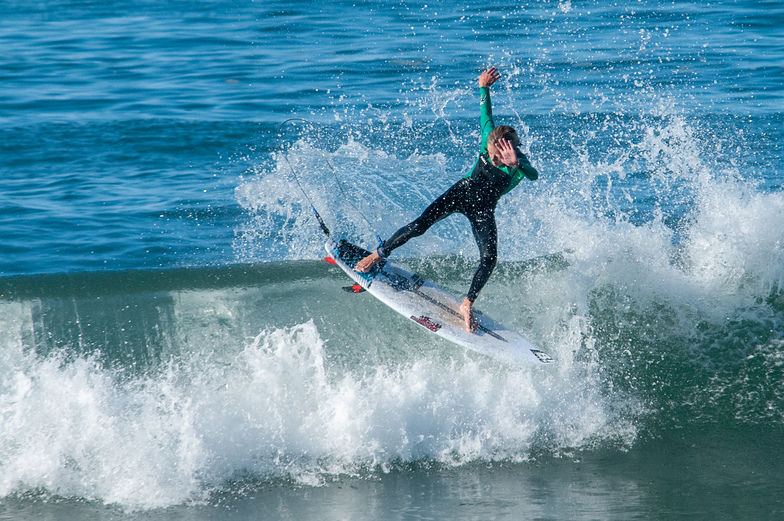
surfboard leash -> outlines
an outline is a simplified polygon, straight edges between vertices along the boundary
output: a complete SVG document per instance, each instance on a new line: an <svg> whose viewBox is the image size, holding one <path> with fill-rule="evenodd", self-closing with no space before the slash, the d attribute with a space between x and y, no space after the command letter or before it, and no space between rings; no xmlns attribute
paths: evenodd
<svg viewBox="0 0 784 521"><path fill-rule="evenodd" d="M288 153L280 147L278 142L282 128L287 123L291 121L302 121L308 123L306 120L298 118L291 118L282 122L276 131L275 150L281 150L284 159L294 177L295 181L303 195L306 199L323 232L327 237L331 237L330 231L322 218L316 209L312 201L302 186L296 173L288 159Z"/></svg>
<svg viewBox="0 0 784 521"><path fill-rule="evenodd" d="M307 124L315 128L315 124L302 118L289 118L281 123L276 133L275 149L281 151L286 162L300 190L308 202L322 230L327 237L331 237L330 232L301 183L297 175L296 171L288 160L288 151L283 149L278 143L283 126L288 123L294 121L299 121ZM320 151L332 173L339 189L344 198L369 226L376 236L379 246L383 243L378 233L370 222L359 208L355 206L351 199L346 193L334 167L322 147L320 147Z"/></svg>

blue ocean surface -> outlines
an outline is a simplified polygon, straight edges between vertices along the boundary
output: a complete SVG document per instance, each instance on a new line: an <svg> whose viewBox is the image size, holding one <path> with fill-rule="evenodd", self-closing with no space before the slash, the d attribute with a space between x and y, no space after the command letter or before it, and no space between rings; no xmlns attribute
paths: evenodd
<svg viewBox="0 0 784 521"><path fill-rule="evenodd" d="M4 0L0 5L0 485L0 519L684 519L780 520L784 514L784 55L784 4L772 1L683 1L391 2L207 0ZM498 204L499 264L475 306L531 340L558 361L552 368L517 367L476 354L435 337L365 294L344 293L345 275L322 260L324 237L309 207L316 207L333 233L370 248L416 216L473 165L480 144L477 75L493 64L503 76L491 89L495 122L515 126L540 179L522 182ZM467 219L453 215L395 252L395 261L461 296L468 288L479 257Z"/></svg>

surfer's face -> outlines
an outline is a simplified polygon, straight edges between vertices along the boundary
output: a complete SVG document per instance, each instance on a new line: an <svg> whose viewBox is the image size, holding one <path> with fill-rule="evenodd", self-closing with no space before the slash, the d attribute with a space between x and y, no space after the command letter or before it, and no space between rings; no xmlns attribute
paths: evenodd
<svg viewBox="0 0 784 521"><path fill-rule="evenodd" d="M492 164L495 166L499 166L503 164L502 156L496 145L496 142L488 142L487 147L487 151ZM511 133L506 135L506 139L516 148L520 146L520 143L519 139L515 133Z"/></svg>
<svg viewBox="0 0 784 521"><path fill-rule="evenodd" d="M487 148L488 154L492 164L495 166L500 166L504 164L502 159L502 155L495 144L488 144Z"/></svg>
<svg viewBox="0 0 784 521"><path fill-rule="evenodd" d="M500 165L500 154L495 144L491 144L489 143L487 147L488 154L492 164L496 166Z"/></svg>

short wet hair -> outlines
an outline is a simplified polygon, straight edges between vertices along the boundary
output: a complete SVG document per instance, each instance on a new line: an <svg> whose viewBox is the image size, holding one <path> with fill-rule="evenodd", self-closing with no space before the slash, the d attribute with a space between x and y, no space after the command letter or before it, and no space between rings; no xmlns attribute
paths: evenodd
<svg viewBox="0 0 784 521"><path fill-rule="evenodd" d="M501 125L494 128L489 135L487 143L495 146L497 141L501 139L506 139L515 147L521 146L520 140L515 130L511 126L505 125Z"/></svg>

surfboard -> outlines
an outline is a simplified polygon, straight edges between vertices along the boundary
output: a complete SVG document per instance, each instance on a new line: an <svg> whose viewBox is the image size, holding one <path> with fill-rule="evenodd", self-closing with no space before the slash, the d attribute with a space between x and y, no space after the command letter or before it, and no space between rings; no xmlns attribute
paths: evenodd
<svg viewBox="0 0 784 521"><path fill-rule="evenodd" d="M365 273L354 272L357 262L368 255L368 251L345 240L336 241L331 238L324 244L330 261L342 269L357 285L394 310L423 328L456 344L491 357L519 364L547 365L556 362L553 358L530 342L486 315L475 309L474 313L479 327L475 334L465 330L463 315L458 311L462 300L420 276L384 260Z"/></svg>

